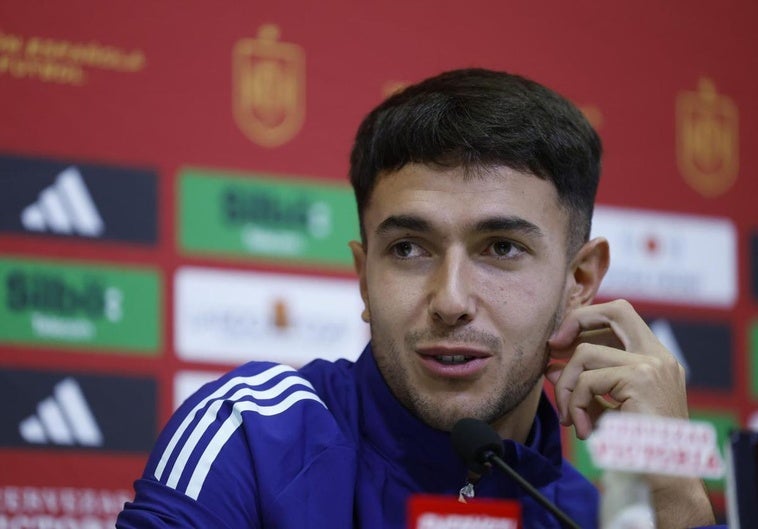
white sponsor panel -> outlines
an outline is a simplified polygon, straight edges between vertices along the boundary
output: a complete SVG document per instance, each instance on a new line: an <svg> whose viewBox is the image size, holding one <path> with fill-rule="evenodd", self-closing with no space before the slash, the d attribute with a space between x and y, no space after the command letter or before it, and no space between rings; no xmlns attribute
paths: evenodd
<svg viewBox="0 0 758 529"><path fill-rule="evenodd" d="M598 206L593 217L593 236L602 236L609 240L611 251L611 265L599 292L602 297L725 308L732 308L737 298L737 247L736 228L730 219Z"/></svg>
<svg viewBox="0 0 758 529"><path fill-rule="evenodd" d="M219 378L224 374L223 372L199 371L180 371L175 375L174 382L174 410L178 408L185 400L193 394L205 384L213 381Z"/></svg>
<svg viewBox="0 0 758 529"><path fill-rule="evenodd" d="M132 492L126 489L120 490L92 489L60 487L0 486L0 528L37 529L59 528L74 529L99 529L112 528L117 515L121 510L125 502L133 498Z"/></svg>
<svg viewBox="0 0 758 529"><path fill-rule="evenodd" d="M500 518L484 515L467 515L453 514L447 515L431 513L421 515L418 521L417 528L420 529L518 529L519 524L517 520Z"/></svg>
<svg viewBox="0 0 758 529"><path fill-rule="evenodd" d="M315 358L334 359L343 358L356 359L369 339L368 326L359 318L363 307L357 280L302 276L282 274L220 270L184 266L175 274L175 349L181 358L188 360L237 364L253 360L275 361L298 367Z"/></svg>
<svg viewBox="0 0 758 529"><path fill-rule="evenodd" d="M715 478L721 478L724 473L724 464L717 446L717 435L712 423L630 413L606 413L601 418L597 428L588 439L588 447L593 463L600 468L636 473L652 473L668 475Z"/></svg>

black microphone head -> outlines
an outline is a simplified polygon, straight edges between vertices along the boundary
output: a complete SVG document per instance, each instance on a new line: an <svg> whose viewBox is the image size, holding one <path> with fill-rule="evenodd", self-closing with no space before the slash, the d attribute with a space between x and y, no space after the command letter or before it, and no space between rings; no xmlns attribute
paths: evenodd
<svg viewBox="0 0 758 529"><path fill-rule="evenodd" d="M487 460L487 453L491 452L501 457L505 454L501 438L490 425L483 421L471 418L465 418L458 421L454 426L451 432L451 441L455 450L464 461L469 469L478 474L484 473L485 469L484 464Z"/></svg>

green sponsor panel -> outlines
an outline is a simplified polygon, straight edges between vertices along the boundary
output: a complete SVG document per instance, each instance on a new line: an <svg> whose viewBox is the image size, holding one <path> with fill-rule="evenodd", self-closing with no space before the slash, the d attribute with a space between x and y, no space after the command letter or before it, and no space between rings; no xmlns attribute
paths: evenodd
<svg viewBox="0 0 758 529"><path fill-rule="evenodd" d="M105 266L98 266L0 257L0 338L1 342L60 346L66 348L94 348L128 350L143 355L157 356L161 343L160 279L157 271Z"/></svg>
<svg viewBox="0 0 758 529"><path fill-rule="evenodd" d="M727 413L717 413L710 411L690 411L690 420L712 423L717 433L717 444L722 457L724 453L724 444L731 430L737 428L738 422L734 415ZM572 440L571 445L571 461L583 475L594 482L598 482L602 474L602 470L593 464L588 447L588 442L577 439L572 430L569 436ZM724 489L724 479L705 479L708 489L714 491L720 491Z"/></svg>
<svg viewBox="0 0 758 529"><path fill-rule="evenodd" d="M348 241L358 238L358 222L354 197L349 187L325 182L318 183L255 175L243 176L189 169L180 172L179 236L181 249L188 254L207 254L232 255L348 267L352 267L352 257L347 245Z"/></svg>
<svg viewBox="0 0 758 529"><path fill-rule="evenodd" d="M758 319L751 322L748 332L749 348L750 379L748 385L751 390L753 397L758 397Z"/></svg>

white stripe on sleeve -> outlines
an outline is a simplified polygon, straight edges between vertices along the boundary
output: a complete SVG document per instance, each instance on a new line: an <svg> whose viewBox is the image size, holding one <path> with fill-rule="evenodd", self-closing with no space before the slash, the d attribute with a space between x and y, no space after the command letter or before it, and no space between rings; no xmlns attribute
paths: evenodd
<svg viewBox="0 0 758 529"><path fill-rule="evenodd" d="M175 488L193 451L195 450L203 435L215 420L217 414L225 402L236 402L245 397L251 397L258 401L272 399L280 395L289 388L295 385L302 385L313 389L310 383L301 377L289 376L267 390L255 390L247 386L240 389L228 397L221 398L210 404L188 438L184 443L171 471L166 483L170 488Z"/></svg>
<svg viewBox="0 0 758 529"><path fill-rule="evenodd" d="M193 499L197 499L212 465L222 448L232 435L239 427L242 422L241 413L251 411L266 416L271 416L279 414L286 410L296 403L303 400L314 400L323 403L316 394L308 391L295 391L275 406L262 406L250 401L236 402L233 407L233 413L229 416L210 442L203 453L194 469L185 493Z"/></svg>
<svg viewBox="0 0 758 529"><path fill-rule="evenodd" d="M170 440L163 453L154 473L155 478L160 480L167 464L179 440L182 436L193 420L197 412L204 407L208 402L222 397L234 387L239 385L258 386L285 372L295 372L294 368L284 365L276 365L256 375L245 377L235 377L229 380L211 394L198 403L193 409L189 411L179 426Z"/></svg>

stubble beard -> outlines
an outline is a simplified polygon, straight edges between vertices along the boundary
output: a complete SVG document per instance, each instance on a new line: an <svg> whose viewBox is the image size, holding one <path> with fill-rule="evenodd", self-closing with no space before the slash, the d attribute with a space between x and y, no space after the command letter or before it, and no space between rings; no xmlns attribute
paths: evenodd
<svg viewBox="0 0 758 529"><path fill-rule="evenodd" d="M389 338L382 340L371 321L372 347L381 354L374 354L380 372L394 395L404 407L429 426L444 431L450 431L457 421L468 416L491 423L506 416L519 406L541 380L549 361L548 338L561 320L561 311L557 310L540 339L537 350L527 351L520 345L514 345L512 369L506 373L503 383L472 402L451 402L440 401L446 397L414 388L402 358L403 354L415 354L413 344L425 339L446 337L460 343L482 344L492 348L497 343L495 350L503 354L502 339L490 334L468 329L450 332L444 335L430 332L412 332L406 337L404 347L398 346L397 342ZM534 355L540 355L540 361L532 363L528 360ZM465 391L462 381L461 388Z"/></svg>

